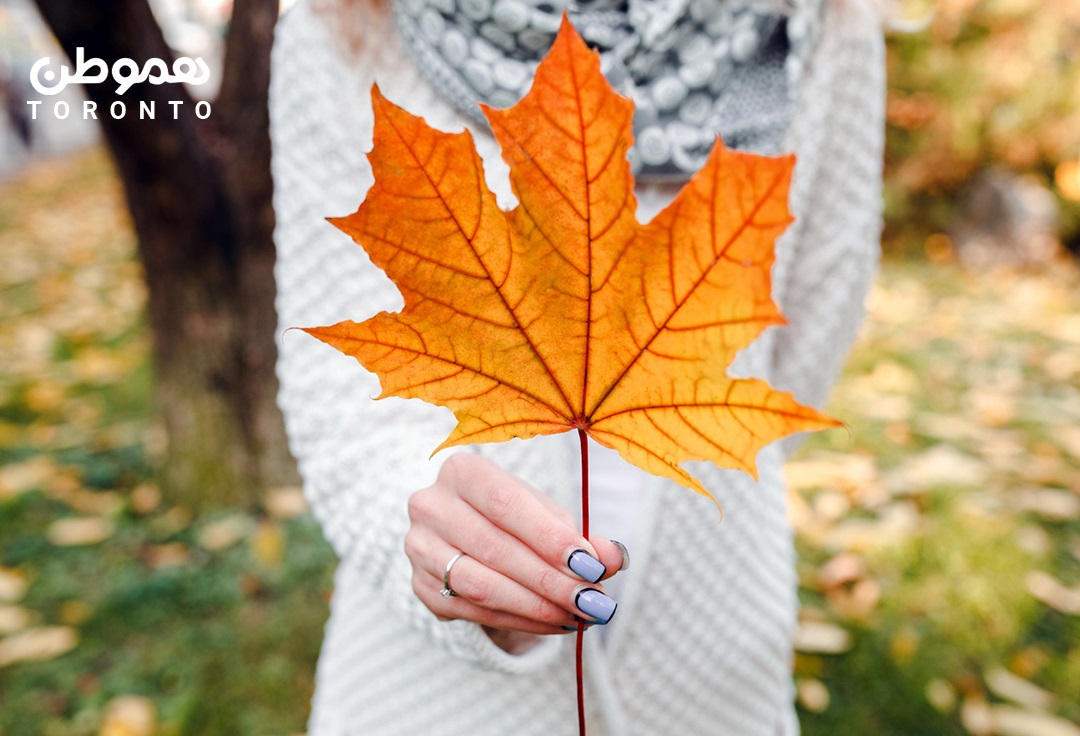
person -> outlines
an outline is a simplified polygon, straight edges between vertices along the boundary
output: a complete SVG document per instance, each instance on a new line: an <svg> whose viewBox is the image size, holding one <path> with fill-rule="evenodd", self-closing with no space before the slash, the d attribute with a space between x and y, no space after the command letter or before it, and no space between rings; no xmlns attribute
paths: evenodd
<svg viewBox="0 0 1080 736"><path fill-rule="evenodd" d="M710 500L634 469L593 445L593 531L588 540L578 532L579 453L573 433L430 454L455 424L449 412L414 400L374 400L379 382L349 358L299 332L280 339L279 400L312 508L340 559L312 705L310 736L568 734L577 732L572 629L579 618L595 623L585 637L586 701L589 734L787 736L798 733L790 671L798 606L793 533L787 520L781 467L794 442L775 442L758 454L759 479L701 462L691 468L725 509L722 524ZM794 150L798 157L790 201L797 220L778 242L772 289L790 324L768 330L738 357L729 374L762 377L808 404L821 406L856 333L878 258L884 106L884 55L880 16L870 0L802 0L789 6L737 0L593 0L572 6L570 18L604 57L605 73L639 103L635 119L638 216L644 222L670 200L718 131L733 144L766 152ZM300 0L279 22L273 56L271 102L280 327L327 325L401 308L401 295L358 246L324 220L355 211L373 179L365 156L372 137L371 85L439 130L471 129L499 204L512 207L506 167L471 105L477 98L505 105L524 92L563 7L553 0L393 0Z"/></svg>

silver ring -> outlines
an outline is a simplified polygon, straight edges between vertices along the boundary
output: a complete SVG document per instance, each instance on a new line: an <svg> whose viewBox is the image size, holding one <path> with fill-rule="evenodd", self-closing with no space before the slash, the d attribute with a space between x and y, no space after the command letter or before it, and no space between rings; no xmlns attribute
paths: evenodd
<svg viewBox="0 0 1080 736"><path fill-rule="evenodd" d="M465 553L459 552L449 559L446 565L443 577L443 588L439 593L446 599L458 596L458 593L453 590L450 585L449 579L452 567Z"/></svg>

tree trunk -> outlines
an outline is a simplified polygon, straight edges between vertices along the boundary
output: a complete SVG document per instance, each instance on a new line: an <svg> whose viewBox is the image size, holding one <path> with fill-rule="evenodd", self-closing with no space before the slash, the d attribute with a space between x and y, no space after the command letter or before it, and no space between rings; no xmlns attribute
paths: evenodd
<svg viewBox="0 0 1080 736"><path fill-rule="evenodd" d="M273 214L268 107L269 57L278 0L235 0L227 42L221 90L206 119L198 119L195 101L181 84L138 83L119 97L111 80L86 86L124 185L148 285L157 397L169 439L161 484L171 501L196 507L256 502L265 487L297 482L295 467L286 446L283 422L276 406ZM131 58L142 68L148 59L159 58L171 65L173 56L145 0L115 0L89 3L84 0L37 0L38 7L71 59L82 46L86 58L102 58L110 65L119 58ZM109 111L116 100L125 104L127 114L115 119ZM141 103L154 106L155 118L140 116Z"/></svg>

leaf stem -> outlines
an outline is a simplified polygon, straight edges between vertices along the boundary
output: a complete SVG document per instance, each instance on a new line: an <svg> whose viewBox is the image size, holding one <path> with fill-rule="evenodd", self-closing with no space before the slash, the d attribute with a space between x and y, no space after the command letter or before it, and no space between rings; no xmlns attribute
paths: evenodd
<svg viewBox="0 0 1080 736"><path fill-rule="evenodd" d="M576 636L576 650L575 655L579 736L586 736L584 695L583 654L583 641L585 629L585 622L579 618ZM578 432L580 444L581 470L582 533L585 538L589 539L589 499L588 440L585 431L579 428Z"/></svg>

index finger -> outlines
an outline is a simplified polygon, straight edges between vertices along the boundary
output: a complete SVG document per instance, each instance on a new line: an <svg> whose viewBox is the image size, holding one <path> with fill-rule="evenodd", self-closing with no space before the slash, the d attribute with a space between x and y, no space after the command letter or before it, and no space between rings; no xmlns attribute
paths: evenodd
<svg viewBox="0 0 1080 736"><path fill-rule="evenodd" d="M551 566L567 574L594 583L608 576L609 566L604 563L595 546L565 519L565 515L557 513L540 499L537 491L523 481L487 459L475 456L464 473L454 472L458 494L471 506L497 526L520 540ZM614 572L621 562L621 557L613 545L608 544L615 552L608 558L615 560Z"/></svg>

